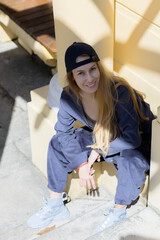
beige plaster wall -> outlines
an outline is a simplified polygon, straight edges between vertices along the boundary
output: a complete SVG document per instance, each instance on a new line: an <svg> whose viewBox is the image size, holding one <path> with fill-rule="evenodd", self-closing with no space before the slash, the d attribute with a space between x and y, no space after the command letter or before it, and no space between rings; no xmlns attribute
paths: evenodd
<svg viewBox="0 0 160 240"><path fill-rule="evenodd" d="M53 3L54 17L55 21L56 39L57 56L58 64L58 80L61 87L65 85L64 77L65 78L64 54L67 47L71 44L76 41L82 41L91 44L97 51L103 63L108 69L113 70L113 47L114 25L114 0L72 0L68 1L64 0L54 0Z"/></svg>
<svg viewBox="0 0 160 240"><path fill-rule="evenodd" d="M156 114L157 108L160 104L160 37L160 1L146 0L133 0L117 0L115 8L116 12L115 13L116 18L115 21L115 34L114 57L114 70L127 79L132 85L134 87L146 94L146 99L151 105L152 109Z"/></svg>
<svg viewBox="0 0 160 240"><path fill-rule="evenodd" d="M128 80L132 86L146 94L146 99L150 104L153 112L157 115L157 107L160 106L160 0L115 0L115 32L114 55L114 70ZM160 205L159 201L160 195L160 179L159 175L160 165L160 120L155 120L153 121L152 132L151 162L149 192L148 197L150 205L160 210ZM160 110L159 108L158 117L160 119Z"/></svg>
<svg viewBox="0 0 160 240"><path fill-rule="evenodd" d="M32 159L33 164L46 176L47 176L47 157L48 145L51 138L55 133L54 128L57 118L57 113L52 110L49 107L46 99L47 97L48 90L48 86L44 86L46 87L39 88L35 90L31 91L31 102L28 103L28 115L29 119L30 137L31 141Z"/></svg>

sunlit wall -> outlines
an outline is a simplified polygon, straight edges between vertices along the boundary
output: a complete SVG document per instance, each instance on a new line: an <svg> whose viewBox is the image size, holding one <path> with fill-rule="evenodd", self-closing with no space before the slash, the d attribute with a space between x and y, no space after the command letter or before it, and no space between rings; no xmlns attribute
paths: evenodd
<svg viewBox="0 0 160 240"><path fill-rule="evenodd" d="M114 17L114 0L68 0L70 1L62 0L54 0L53 3L54 17L56 33L56 44L58 64L58 78L59 84L63 87L65 84L64 77L65 79L64 54L66 49L69 45L75 41L82 41L91 44L97 51L103 63L108 69L113 70L113 55Z"/></svg>
<svg viewBox="0 0 160 240"><path fill-rule="evenodd" d="M132 85L134 87L146 94L146 100L150 103L153 111L156 115L157 111L157 107L160 106L160 0L118 0L115 3L115 32L114 55L114 70L126 78Z"/></svg>

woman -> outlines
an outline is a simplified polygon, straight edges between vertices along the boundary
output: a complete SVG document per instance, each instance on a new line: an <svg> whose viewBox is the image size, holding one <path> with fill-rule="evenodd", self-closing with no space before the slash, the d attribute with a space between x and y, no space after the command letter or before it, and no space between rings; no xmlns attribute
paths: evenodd
<svg viewBox="0 0 160 240"><path fill-rule="evenodd" d="M93 164L101 158L108 162L113 162L117 170L118 183L115 198L115 204L103 221L97 228L94 233L101 231L126 217L126 207L131 204L133 200L137 199L140 192L140 187L145 183L145 173L149 170L151 131L151 124L154 116L150 110L149 105L144 102L142 94L132 88L125 80L110 73L104 71L97 54L91 46L85 43L79 42L74 42L67 50L65 54L65 62L67 74L68 87L64 88L61 97L60 106L58 114L58 120L55 126L56 134L50 141L48 152L48 161L47 165L48 173L48 186L50 190L50 198L46 200L45 204L38 213L33 215L28 221L28 225L32 227L44 227L53 220L61 220L69 217L69 211L63 203L63 191L66 185L68 173L77 168L79 170L80 186L90 189L96 189L93 172ZM76 120L80 121L84 126L75 130L74 125Z"/></svg>

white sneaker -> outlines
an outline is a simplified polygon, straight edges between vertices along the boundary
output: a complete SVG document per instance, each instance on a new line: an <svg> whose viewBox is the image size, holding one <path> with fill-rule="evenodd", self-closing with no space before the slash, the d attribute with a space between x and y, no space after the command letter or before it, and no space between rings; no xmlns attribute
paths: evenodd
<svg viewBox="0 0 160 240"><path fill-rule="evenodd" d="M110 209L108 214L100 225L93 231L93 235L104 230L105 229L121 221L126 218L126 207L120 209L116 208L112 208Z"/></svg>
<svg viewBox="0 0 160 240"><path fill-rule="evenodd" d="M60 221L65 219L69 217L70 214L69 211L63 202L68 198L67 194L65 192L66 197L64 198L62 197L50 199L51 198L44 199L44 204L40 210L29 218L27 222L27 225L32 228L42 228L46 226L51 222L54 220L55 221Z"/></svg>

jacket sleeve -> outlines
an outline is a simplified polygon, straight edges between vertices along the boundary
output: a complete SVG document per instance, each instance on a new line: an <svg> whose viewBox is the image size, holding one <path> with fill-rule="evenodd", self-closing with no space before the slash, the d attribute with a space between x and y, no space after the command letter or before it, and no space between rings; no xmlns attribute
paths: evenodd
<svg viewBox="0 0 160 240"><path fill-rule="evenodd" d="M131 97L129 92L127 88L123 86L121 86L117 89L118 91L118 100L116 104L115 105L116 119L119 132L119 136L109 144L109 155L115 154L124 150L129 149L134 149L140 146L141 142L141 137L139 129L140 118L135 108Z"/></svg>
<svg viewBox="0 0 160 240"><path fill-rule="evenodd" d="M76 136L74 127L73 126L75 122L76 119L69 113L68 109L70 109L69 103L65 102L65 100L61 99L60 104L60 106L58 114L58 120L55 126L56 133L58 140L59 144L60 142L62 152L67 162L72 164L73 169L75 169L88 160L88 151L82 151L82 149L78 140ZM71 111L74 111L72 108Z"/></svg>

